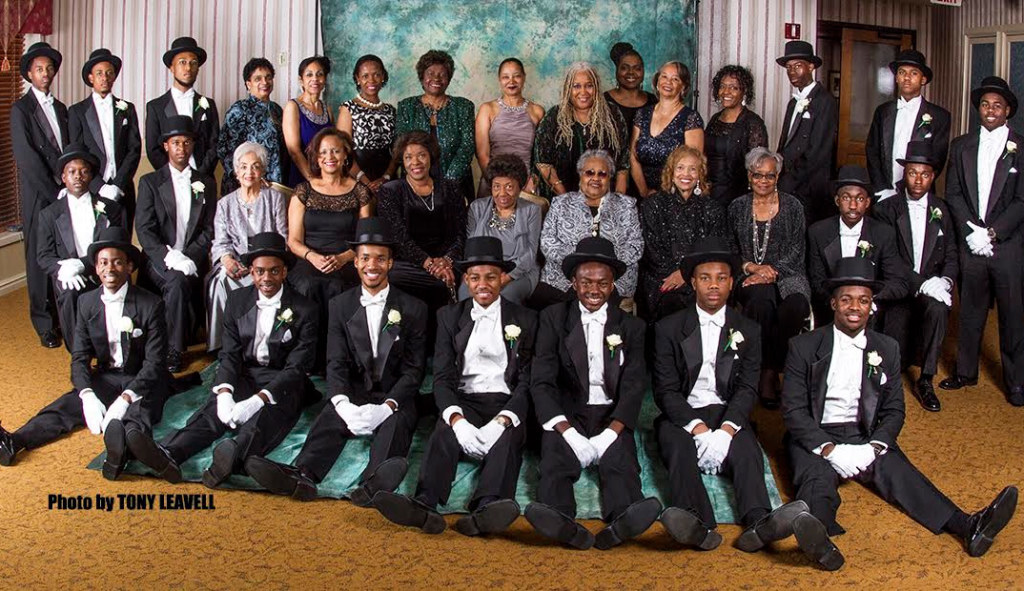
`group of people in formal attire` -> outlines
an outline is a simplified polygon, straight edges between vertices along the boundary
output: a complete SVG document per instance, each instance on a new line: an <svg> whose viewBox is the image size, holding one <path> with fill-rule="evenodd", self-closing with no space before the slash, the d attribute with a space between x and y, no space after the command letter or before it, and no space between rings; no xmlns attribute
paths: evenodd
<svg viewBox="0 0 1024 591"><path fill-rule="evenodd" d="M930 530L959 536L970 556L982 556L1015 512L1017 489L1009 485L983 510L966 514L915 468L896 441L904 421L903 374L912 364L921 367L912 391L926 410L940 410L933 383L956 288L961 301L955 370L938 385L949 391L977 384L979 352L989 304L996 302L1006 398L1024 407L1024 278L1015 258L1024 254L1024 161L1006 121L1017 113L1017 98L1003 79L988 77L970 94L981 124L949 143L950 114L920 95L933 74L922 54L908 49L890 64L900 96L878 107L867 142L868 167L846 166L831 174L838 115L835 99L813 77L821 62L808 42L790 41L778 60L794 89L775 152L769 149L765 124L750 108L755 83L747 68L726 65L711 81L719 111L707 123L683 102L692 82L686 65L670 61L657 70L651 93L643 89L643 58L627 43L612 47L617 87L604 93L595 67L583 61L569 66L559 103L548 110L524 98L525 66L511 57L497 67L502 97L481 106L447 94L455 63L445 51L429 50L415 65L425 93L388 106L379 95L389 76L380 57L362 56L352 70L359 94L332 113L321 98L332 63L317 55L299 65L302 94L282 108L271 101L275 68L264 58L251 59L242 73L249 96L230 106L222 129L215 102L192 88L207 55L194 39L181 37L162 56L174 86L146 106L145 149L155 171L134 181L143 146L134 105L110 93L122 60L104 48L94 51L81 70L92 95L67 109L48 92L62 55L44 42L29 47L19 66L32 88L12 108L11 127L20 177L31 315L44 346L68 346L73 388L13 433L0 427L0 466L82 425L105 440L104 478L117 479L133 458L170 483L182 481L182 463L217 442L202 482L213 489L240 473L275 493L312 501L351 438L371 438L369 460L350 499L396 523L436 535L447 528L438 508L448 502L460 459L480 462L476 491L455 529L470 536L501 533L522 514L539 533L576 549L610 549L660 523L679 545L712 551L722 540L701 474L730 478L743 531L735 545L751 553L789 536L821 568L838 570L845 559L831 538L844 531L837 521L840 482L857 479ZM211 394L183 428L157 442L152 433L185 365L184 352L202 338L219 357ZM797 499L773 509L751 414L756 403L781 411ZM635 435L649 383L658 410L654 434L669 477L665 502L643 496ZM598 473L603 529L595 535L577 522L573 485L589 466ZM436 412L413 496L397 494L420 416ZM289 465L266 458L310 406L325 398L300 452ZM535 501L522 510L515 499L524 450L538 440L540 478ZM432 373L434 412L424 410L419 390L427 371ZM945 199L936 194L935 179L946 170ZM471 163L475 156L484 174L474 187ZM212 173L223 162L221 198ZM325 397L309 378L326 376Z"/></svg>

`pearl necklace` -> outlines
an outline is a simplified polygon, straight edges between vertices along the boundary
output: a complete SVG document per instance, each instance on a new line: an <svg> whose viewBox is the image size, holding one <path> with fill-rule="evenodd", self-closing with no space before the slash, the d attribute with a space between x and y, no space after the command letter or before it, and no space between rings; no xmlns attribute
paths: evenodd
<svg viewBox="0 0 1024 591"><path fill-rule="evenodd" d="M378 99L378 102L374 103L364 99L361 95L357 94L354 100L363 106L368 108L375 109L382 107L383 101Z"/></svg>

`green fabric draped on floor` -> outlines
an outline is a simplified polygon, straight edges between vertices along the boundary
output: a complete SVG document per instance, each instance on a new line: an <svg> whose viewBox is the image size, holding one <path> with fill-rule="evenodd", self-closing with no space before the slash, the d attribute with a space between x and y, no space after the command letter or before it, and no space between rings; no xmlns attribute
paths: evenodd
<svg viewBox="0 0 1024 591"><path fill-rule="evenodd" d="M644 494L664 500L667 490L667 473L659 456L652 423L658 412L649 393L645 398L636 435ZM370 439L357 438L349 441L334 467L318 488L320 497L345 498L347 492L356 486L368 459ZM160 441L170 433L183 427L193 413L204 405L209 395L217 363L201 371L202 385L173 396L166 404L163 419L154 429L155 440ZM464 513L477 483L478 463L464 460L460 462L449 503L439 509L443 513ZM293 430L267 458L289 464L299 453L312 422L321 408L321 403L305 409ZM719 523L739 523L734 511L733 488L728 478L704 475L703 479ZM575 486L579 519L600 519L597 470L589 467ZM397 492L414 494L422 454L437 417L432 416L421 419L409 456L409 472ZM536 498L539 457L529 450L525 455L517 491L517 501L523 507ZM189 459L180 467L184 481L200 482L203 470L210 464L215 443ZM766 457L764 457L764 477L773 507L781 506L781 499ZM232 475L224 485L225 489L262 490L249 476ZM125 472L133 474L152 475L151 471L139 462L131 461ZM100 470L105 453L88 464L89 469ZM432 388L432 377L428 375L421 391L430 392ZM322 393L327 389L323 379L313 378L314 383Z"/></svg>

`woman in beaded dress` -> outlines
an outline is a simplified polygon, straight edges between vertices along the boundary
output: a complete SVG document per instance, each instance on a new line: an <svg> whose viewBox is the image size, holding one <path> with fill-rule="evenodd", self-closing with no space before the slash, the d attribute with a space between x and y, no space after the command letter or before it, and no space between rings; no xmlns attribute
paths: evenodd
<svg viewBox="0 0 1024 591"><path fill-rule="evenodd" d="M379 91L386 86L389 78L387 71L379 57L369 54L358 58L353 71L353 78L358 90L357 96L339 106L337 128L351 137L355 146L352 172L359 181L368 185L372 192L376 193L384 182L390 180L394 173L391 150L396 137L396 108L392 105L379 99Z"/></svg>
<svg viewBox="0 0 1024 591"><path fill-rule="evenodd" d="M631 136L631 175L641 197L646 197L658 191L665 161L670 153L677 147L685 144L703 152L704 143L703 120L697 112L684 104L683 99L690 87L690 71L684 64L674 61L661 66L654 78L654 85L658 93L659 102L643 107L637 112Z"/></svg>
<svg viewBox="0 0 1024 591"><path fill-rule="evenodd" d="M269 98L274 88L275 71L272 64L265 58L252 58L244 67L242 72L248 96L234 103L228 110L218 137L217 152L224 169L221 190L221 195L227 195L239 188L239 181L233 167L236 149L245 142L255 142L265 149L264 167L262 177L269 182L283 183L290 168L290 161L287 155L282 128L283 108Z"/></svg>
<svg viewBox="0 0 1024 591"><path fill-rule="evenodd" d="M503 154L512 154L522 161L528 172L532 169L532 149L536 127L544 115L544 109L539 105L523 98L526 74L521 61L514 57L503 60L497 71L502 95L499 99L482 104L476 118L476 154L478 163L482 171L486 171L492 157ZM486 175L482 175L477 194L478 198L491 195L491 188ZM533 193L535 184L531 176L522 186L528 192Z"/></svg>
<svg viewBox="0 0 1024 591"><path fill-rule="evenodd" d="M739 287L734 290L745 315L760 323L762 338L762 372L759 390L762 404L768 408L778 408L778 373L783 370L789 339L801 331L810 313L811 290L806 275L805 247L806 231L803 207L797 197L777 191L777 183L783 160L782 156L759 146L749 153L745 160L751 192L732 201L728 209L729 226L734 244L734 250L741 255L743 276Z"/></svg>
<svg viewBox="0 0 1024 591"><path fill-rule="evenodd" d="M287 183L289 187L296 188L303 180L312 180L311 171L312 165L307 158L306 149L311 140L321 130L332 126L330 110L321 99L331 67L329 59L324 56L312 56L302 60L299 67L299 76L302 92L298 97L287 102L284 108L283 125L285 141L292 163Z"/></svg>
<svg viewBox="0 0 1024 591"><path fill-rule="evenodd" d="M762 118L747 107L754 100L753 77L747 69L736 65L727 65L719 70L712 81L712 98L723 108L712 116L705 129L705 150L708 160L711 196L724 207L728 207L731 201L749 191L744 159L746 154L755 147L768 147L767 128Z"/></svg>

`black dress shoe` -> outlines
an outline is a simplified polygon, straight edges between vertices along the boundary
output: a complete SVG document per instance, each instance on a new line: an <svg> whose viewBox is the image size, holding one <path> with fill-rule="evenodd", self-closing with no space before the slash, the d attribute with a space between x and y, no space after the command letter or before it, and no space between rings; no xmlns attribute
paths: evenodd
<svg viewBox="0 0 1024 591"><path fill-rule="evenodd" d="M392 457L381 463L369 478L360 485L348 493L349 499L358 507L370 507L375 494L380 491L393 492L400 485L408 470L408 461L402 457Z"/></svg>
<svg viewBox="0 0 1024 591"><path fill-rule="evenodd" d="M51 329L39 334L40 342L43 347L50 348L58 348L61 344L62 340L59 332Z"/></svg>
<svg viewBox="0 0 1024 591"><path fill-rule="evenodd" d="M645 532L658 518L662 511L662 506L659 500L652 497L635 502L628 507L607 526L595 536L595 547L602 550L607 550L621 544L625 541L638 536Z"/></svg>
<svg viewBox="0 0 1024 591"><path fill-rule="evenodd" d="M317 486L315 482L303 473L301 469L293 466L281 464L260 456L250 456L245 460L244 467L247 474L263 487L272 493L290 496L300 501L311 501L317 499Z"/></svg>
<svg viewBox="0 0 1024 591"><path fill-rule="evenodd" d="M180 483L182 479L180 468L165 449L154 441L152 437L136 429L128 429L126 435L128 449L135 458L155 472L157 476L173 483Z"/></svg>
<svg viewBox="0 0 1024 591"><path fill-rule="evenodd" d="M116 480L123 471L128 461L127 446L124 424L121 420L113 420L108 423L103 435L106 451L106 456L102 468L102 476L108 480Z"/></svg>
<svg viewBox="0 0 1024 591"><path fill-rule="evenodd" d="M806 555L828 571L835 571L842 567L845 560L838 548L831 540L828 535L825 527L820 521L808 512L802 512L793 519L793 530L799 546Z"/></svg>
<svg viewBox="0 0 1024 591"><path fill-rule="evenodd" d="M237 456L238 450L238 443L233 439L226 439L219 444L214 449L210 466L202 472L202 483L209 488L216 488L231 476Z"/></svg>
<svg viewBox="0 0 1024 591"><path fill-rule="evenodd" d="M441 534L448 526L442 516L434 509L413 498L407 496L385 491L381 491L373 496L373 506L388 520L399 525L420 528L424 533L433 534Z"/></svg>
<svg viewBox="0 0 1024 591"><path fill-rule="evenodd" d="M940 402L936 395L932 382L929 380L918 380L913 391L916 397L924 409L933 412L938 412L941 408Z"/></svg>
<svg viewBox="0 0 1024 591"><path fill-rule="evenodd" d="M659 519L672 538L681 544L705 550L712 550L718 547L722 541L722 536L716 531L706 527L700 519L690 511L676 507L669 507L663 511Z"/></svg>
<svg viewBox="0 0 1024 591"><path fill-rule="evenodd" d="M16 454L18 450L13 439L13 435L5 429L0 426L0 465L6 466L10 466L14 464Z"/></svg>
<svg viewBox="0 0 1024 591"><path fill-rule="evenodd" d="M760 550L770 543L787 538L793 534L793 523L796 516L801 513L810 510L804 501L798 500L783 505L763 517L751 526L745 529L737 540L736 547L745 552L755 552Z"/></svg>
<svg viewBox="0 0 1024 591"><path fill-rule="evenodd" d="M181 372L184 366L183 360L184 356L182 352L169 348L167 356L167 369L172 373L176 373Z"/></svg>
<svg viewBox="0 0 1024 591"><path fill-rule="evenodd" d="M1024 387L1014 387L1009 390L1006 397L1009 403L1016 407L1020 407L1024 406Z"/></svg>
<svg viewBox="0 0 1024 591"><path fill-rule="evenodd" d="M995 537L1007 524L1014 514L1017 502L1018 492L1017 488L1013 486L1008 486L1001 491L989 506L975 514L971 518L971 534L967 540L967 550L969 555L973 557L979 557L985 554L991 546Z"/></svg>
<svg viewBox="0 0 1024 591"><path fill-rule="evenodd" d="M970 386L975 386L978 382L977 378L971 379L957 375L953 375L941 381L939 385L940 388L946 390L958 390Z"/></svg>
<svg viewBox="0 0 1024 591"><path fill-rule="evenodd" d="M503 532L518 518L521 513L518 503L512 499L500 499L478 508L470 514L460 517L455 524L456 531L467 536L475 536L489 534L495 534Z"/></svg>
<svg viewBox="0 0 1024 591"><path fill-rule="evenodd" d="M593 534L573 519L554 508L538 502L534 502L527 506L524 515L527 520L538 533L548 538L553 539L576 549L587 550L594 545L595 539Z"/></svg>

